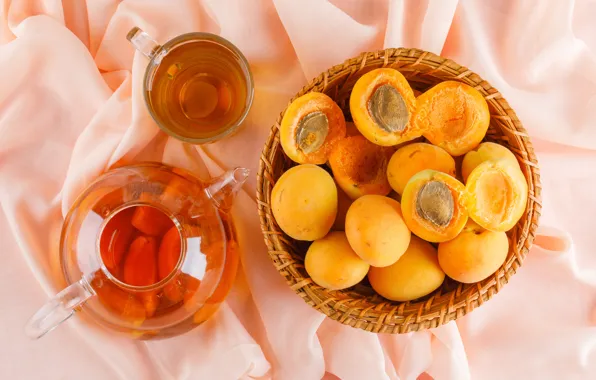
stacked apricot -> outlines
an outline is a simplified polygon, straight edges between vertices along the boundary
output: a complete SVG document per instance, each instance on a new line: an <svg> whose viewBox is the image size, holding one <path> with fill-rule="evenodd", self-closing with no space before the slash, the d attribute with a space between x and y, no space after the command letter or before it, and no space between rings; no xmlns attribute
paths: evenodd
<svg viewBox="0 0 596 380"><path fill-rule="evenodd" d="M272 212L280 228L293 239L312 242L305 255L305 268L315 283L332 291L355 286L366 277L377 293L390 300L409 301L428 295L441 286L446 276L463 283L473 283L486 279L504 264L509 250L508 232L519 221L526 207L528 188L516 156L504 146L491 142L483 142L490 123L488 104L479 91L463 83L452 81L445 81L416 96L405 77L398 70L383 68L370 71L358 79L351 92L349 105L353 124L347 123L339 106L326 94L314 92L295 99L285 112L280 129L280 141L285 154L298 164L282 174L271 192Z"/></svg>

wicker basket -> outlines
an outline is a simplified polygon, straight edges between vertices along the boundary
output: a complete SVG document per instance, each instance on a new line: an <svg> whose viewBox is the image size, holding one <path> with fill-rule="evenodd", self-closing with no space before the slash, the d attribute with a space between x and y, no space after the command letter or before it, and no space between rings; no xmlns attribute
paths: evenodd
<svg viewBox="0 0 596 380"><path fill-rule="evenodd" d="M541 190L538 164L529 137L513 110L498 91L476 74L454 62L431 53L416 49L389 49L375 52L364 53L330 69L317 77L301 90L294 98L313 91L324 92L335 100L343 111L347 120L351 120L349 109L349 96L355 81L366 72L381 67L390 67L399 70L409 81L413 89L423 91L444 80L457 80L472 86L483 94L488 103L491 114L491 121L486 140L500 143L508 147L517 157L527 181L529 194L526 212L516 226L508 233L510 248L506 261L498 271L484 281L474 284L461 284L447 278L440 288L424 298L408 302L391 302L377 295L366 282L342 291L330 291L315 284L305 270L303 262L308 243L295 241L283 233L275 221L270 208L271 192L276 181L284 172L295 164L285 156L279 141L279 126L283 116L283 111L272 129L261 156L258 175L257 198L261 227L271 260L292 289L310 305L330 318L350 326L377 333L404 333L436 327L465 315L488 300L502 288L521 265L533 241L541 210Z"/></svg>

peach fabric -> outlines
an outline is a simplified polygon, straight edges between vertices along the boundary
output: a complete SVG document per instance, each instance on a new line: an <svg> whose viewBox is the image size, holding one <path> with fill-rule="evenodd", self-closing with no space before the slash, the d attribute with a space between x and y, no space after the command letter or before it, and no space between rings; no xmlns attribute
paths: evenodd
<svg viewBox="0 0 596 380"><path fill-rule="evenodd" d="M0 378L13 379L334 379L586 379L596 379L596 234L594 230L596 171L596 2L585 0L469 1L343 0L3 0L0 10L0 237L3 263L0 267ZM310 308L288 288L267 257L256 214L254 174L238 198L234 208L242 249L242 269L227 303L214 318L188 334L163 341L138 342L115 336L76 317L38 342L24 337L23 324L49 296L62 288L57 248L62 218L79 192L94 178L113 164L155 159L189 169L204 178L240 164L256 172L260 150L272 124L291 96L321 71L363 51L401 46L422 48L453 59L481 74L509 100L533 138L541 166L544 205L540 236L521 270L497 296L467 317L434 330L403 335L377 335L339 325ZM160 42L190 30L217 33L236 44L250 61L256 84L254 105L241 131L231 138L209 146L189 146L163 135L149 116L142 99L141 79L148 60L129 45L124 36L136 24Z"/></svg>

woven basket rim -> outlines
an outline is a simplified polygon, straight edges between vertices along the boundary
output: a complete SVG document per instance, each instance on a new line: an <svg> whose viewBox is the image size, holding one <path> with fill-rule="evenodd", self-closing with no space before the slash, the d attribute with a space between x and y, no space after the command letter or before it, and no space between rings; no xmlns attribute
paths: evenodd
<svg viewBox="0 0 596 380"><path fill-rule="evenodd" d="M539 167L529 136L513 110L499 92L477 74L451 60L423 50L412 48L392 48L363 53L331 67L314 78L289 100L288 105L296 98L312 91L325 92L335 100L346 95L346 89L362 73L369 69L380 67L392 67L398 69L411 82L426 84L425 80L431 80L430 85L449 79L467 83L481 92L489 104L491 111L491 125L489 133L494 129L494 136L487 135L487 140L498 139L503 140L517 157L528 184L528 203L525 215L508 235L511 240L510 251L504 265L486 280L470 285L459 284L455 290L435 293L421 300L406 302L389 301L374 293L367 293L367 289L359 286L343 291L329 291L315 284L305 271L299 242L293 241L282 232L276 224L269 205L272 187L281 173L275 173L280 165L288 167L291 163L284 153L279 143L279 126L287 106L280 114L272 127L261 154L257 176L257 204L261 227L270 259L291 288L307 303L330 318L350 326L377 333L403 333L437 327L467 314L497 294L521 266L532 244L539 222L541 207L541 189Z"/></svg>

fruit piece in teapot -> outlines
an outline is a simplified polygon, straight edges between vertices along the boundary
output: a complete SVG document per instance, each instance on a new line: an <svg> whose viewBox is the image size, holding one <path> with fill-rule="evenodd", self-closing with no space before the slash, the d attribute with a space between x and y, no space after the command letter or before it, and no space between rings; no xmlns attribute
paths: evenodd
<svg viewBox="0 0 596 380"><path fill-rule="evenodd" d="M153 316L159 305L160 300L159 299L158 293L155 289L150 291L143 292L139 294L140 301L141 300L146 311L146 316L149 318Z"/></svg>
<svg viewBox="0 0 596 380"><path fill-rule="evenodd" d="M445 149L451 156L460 156L474 149L482 140L485 136L490 122L490 115L487 103L479 91L463 83L452 81L444 81L431 88L417 98L417 110L412 121L415 126L431 143Z"/></svg>
<svg viewBox="0 0 596 380"><path fill-rule="evenodd" d="M402 217L399 203L393 199L378 195L366 195L359 198L350 206L346 218L345 232L350 245L357 255L372 266L383 267L393 264L403 255L409 245L411 234Z"/></svg>
<svg viewBox="0 0 596 380"><path fill-rule="evenodd" d="M312 164L305 164L290 168L279 178L273 188L271 195L271 202L272 212L279 227L288 235L296 240L313 241L321 238L326 235L334 224L337 212L338 199L336 186L330 174L320 167Z"/></svg>
<svg viewBox="0 0 596 380"><path fill-rule="evenodd" d="M280 142L284 151L289 158L298 163L323 164L327 161L328 154L336 142L346 135L346 126L344 116L338 105L327 95L317 92L310 92L296 99L290 104L286 110L280 126Z"/></svg>
<svg viewBox="0 0 596 380"><path fill-rule="evenodd" d="M101 233L100 240L100 251L103 263L110 272L115 276L119 276L122 261L126 253L134 235L135 230L131 223L132 216L134 212L134 208L127 208L115 214L106 224Z"/></svg>
<svg viewBox="0 0 596 380"><path fill-rule="evenodd" d="M226 253L223 265L223 272L220 280L211 296L207 299L207 303L221 303L226 298L230 291L236 278L239 260L238 244L233 240L226 240ZM212 245L212 248L206 251L207 259L207 271L212 267L215 268L220 265L219 263L210 261L212 256L219 256L218 252L221 248L221 243Z"/></svg>
<svg viewBox="0 0 596 380"><path fill-rule="evenodd" d="M160 243L158 254L158 279L161 280L168 276L175 268L179 260L181 253L181 243L180 234L176 226L172 226L163 236Z"/></svg>
<svg viewBox="0 0 596 380"><path fill-rule="evenodd" d="M465 154L463 159L461 172L465 184L471 172L480 164L486 161L491 161L502 160L509 163L519 169L519 164L514 154L507 148L499 144L491 142L484 142L473 150Z"/></svg>
<svg viewBox="0 0 596 380"><path fill-rule="evenodd" d="M427 169L420 172L411 177L404 189L401 200L401 208L405 222L411 231L418 236L430 242L440 242L449 240L458 235L467 222L468 214L464 204L464 195L465 189L463 184L448 174L434 170Z"/></svg>
<svg viewBox="0 0 596 380"><path fill-rule="evenodd" d="M526 180L520 168L507 161L500 160L498 161L486 161L477 166L469 175L466 184L466 204L470 217L483 228L494 231L507 231L514 227L525 211L528 197L528 188Z"/></svg>
<svg viewBox="0 0 596 380"><path fill-rule="evenodd" d="M482 228L474 222L470 220L467 224L462 232L455 238L447 242L440 243L438 249L438 259L441 267L450 278L463 283L472 283L484 280L498 270L505 261L509 250L509 242L505 232L493 232Z"/></svg>
<svg viewBox="0 0 596 380"><path fill-rule="evenodd" d="M387 195L391 190L387 177L387 168L388 162L393 152L392 148L378 146L372 143L362 136L352 136L343 139L336 144L329 157L329 164L333 172L334 178L339 186L350 198L355 199L367 194Z"/></svg>
<svg viewBox="0 0 596 380"><path fill-rule="evenodd" d="M157 282L157 241L155 237L141 235L132 242L125 260L123 270L123 282L132 286L148 286Z"/></svg>
<svg viewBox="0 0 596 380"><path fill-rule="evenodd" d="M91 283L100 301L105 307L124 319L130 321L136 325L140 325L146 318L146 310L142 303L132 294L125 291L107 279L102 272L97 272Z"/></svg>
<svg viewBox="0 0 596 380"><path fill-rule="evenodd" d="M422 134L414 128L411 119L416 109L416 99L408 82L400 72L391 68L381 68L370 71L357 80L352 90L350 98L350 111L355 124L360 132L372 143L383 146L393 146L418 137Z"/></svg>
<svg viewBox="0 0 596 380"><path fill-rule="evenodd" d="M392 156L388 164L387 171L388 182L391 186L398 194L402 194L406 184L412 176L421 171L427 169L433 169L450 175L455 177L456 173L456 167L454 159L442 148L426 143L412 143L397 150Z"/></svg>
<svg viewBox="0 0 596 380"><path fill-rule="evenodd" d="M368 276L369 281L374 290L382 296L390 300L397 301L410 301L428 295L439 287L444 282L445 274L438 263L437 251L431 244L421 239L416 236L412 236L408 247L405 253L393 264L389 266L381 268L371 267Z"/></svg>
<svg viewBox="0 0 596 380"><path fill-rule="evenodd" d="M186 290L185 285L184 278L184 274L179 274L170 280L164 287L163 295L171 302L175 304L176 303L180 302L183 298Z"/></svg>
<svg viewBox="0 0 596 380"><path fill-rule="evenodd" d="M173 224L172 220L162 211L152 206L137 206L132 217L132 225L144 234L151 236L159 236L165 233Z"/></svg>
<svg viewBox="0 0 596 380"><path fill-rule="evenodd" d="M361 259L353 250L348 242L344 232L338 231L332 231L324 237L313 242L310 246L305 257L305 267L307 272L315 283L325 288L332 290L338 290L348 288L357 284L365 277L369 269L370 265Z"/></svg>

